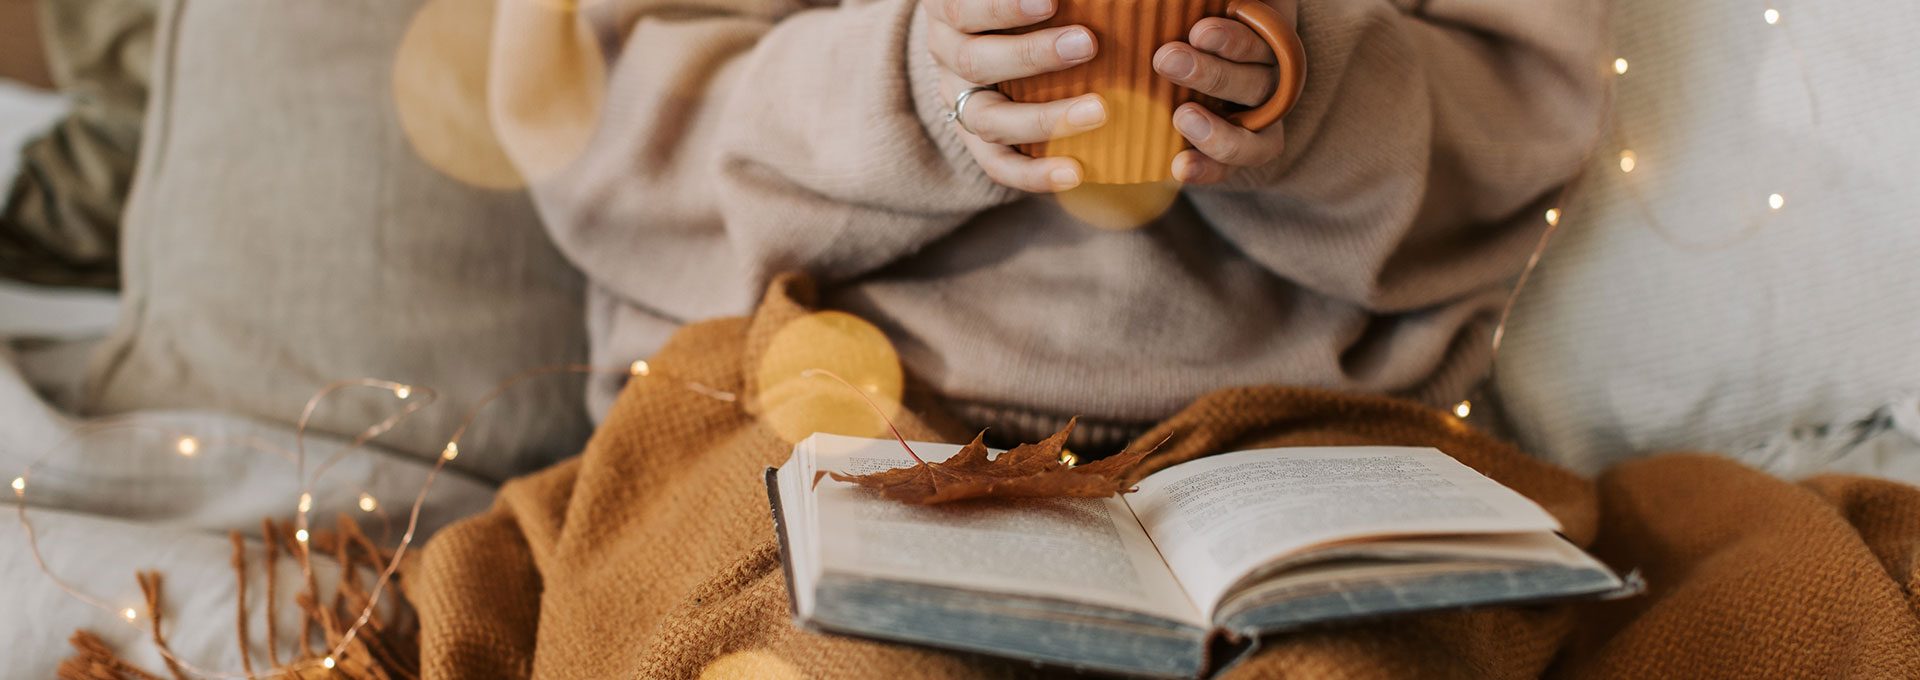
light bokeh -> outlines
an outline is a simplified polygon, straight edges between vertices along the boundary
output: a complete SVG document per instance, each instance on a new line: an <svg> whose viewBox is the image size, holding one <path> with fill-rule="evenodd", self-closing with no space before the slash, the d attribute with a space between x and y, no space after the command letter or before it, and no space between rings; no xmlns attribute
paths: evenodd
<svg viewBox="0 0 1920 680"><path fill-rule="evenodd" d="M475 186L503 190L524 187L524 181L496 138L487 106L488 68L495 16L494 3L469 0L429 0L414 16L396 52L393 74L393 97L402 128L411 146L422 160L446 175Z"/></svg>
<svg viewBox="0 0 1920 680"><path fill-rule="evenodd" d="M490 92L494 131L521 172L537 183L569 165L582 154L598 127L606 96L607 59L598 37L587 17L601 0L516 0L499 4Z"/></svg>
<svg viewBox="0 0 1920 680"><path fill-rule="evenodd" d="M880 329L852 314L826 310L794 320L775 333L761 359L757 377L759 388L758 398L763 422L791 444L819 431L861 437L885 437L889 431L887 419L897 417L906 381L896 349ZM846 380L853 388L818 372L828 372Z"/></svg>
<svg viewBox="0 0 1920 680"><path fill-rule="evenodd" d="M1167 211L1178 198L1183 185L1179 181L1169 180L1160 182L1137 184L1083 184L1065 192L1053 195L1063 210L1085 224L1106 230L1127 230L1139 228L1157 219Z"/></svg>
<svg viewBox="0 0 1920 680"><path fill-rule="evenodd" d="M580 156L596 128L604 99L606 64L597 36L575 3L552 0L430 0L415 14L396 52L393 74L394 103L407 140L418 156L435 169L469 185L511 191L553 174Z"/></svg>

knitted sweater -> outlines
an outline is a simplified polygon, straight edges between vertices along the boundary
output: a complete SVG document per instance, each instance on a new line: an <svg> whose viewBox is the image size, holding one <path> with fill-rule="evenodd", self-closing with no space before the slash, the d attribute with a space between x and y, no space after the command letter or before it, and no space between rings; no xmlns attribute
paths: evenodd
<svg viewBox="0 0 1920 680"><path fill-rule="evenodd" d="M1488 367L1488 334L1509 281L1524 264L1557 187L1572 177L1597 133L1605 92L1605 1L1582 0L1304 0L1296 19L1310 62L1305 92L1295 111L1269 134L1285 134L1287 151L1270 165L1243 170L1225 185L1184 188L1170 207L1135 230L1098 229L1081 221L1057 197L1025 194L993 184L965 151L938 92L916 0L847 0L835 6L783 0L615 0L597 13L616 46L600 128L583 156L533 189L558 245L596 284L590 307L594 359L604 366L646 357L684 322L747 312L774 274L804 271L822 284L825 306L852 311L888 332L909 372L947 397L963 418L1020 438L1049 433L1067 416L1079 414L1093 439L1116 442L1206 392L1235 385L1282 384L1390 394L1443 404L1462 397ZM593 386L595 414L605 413L618 383Z"/></svg>

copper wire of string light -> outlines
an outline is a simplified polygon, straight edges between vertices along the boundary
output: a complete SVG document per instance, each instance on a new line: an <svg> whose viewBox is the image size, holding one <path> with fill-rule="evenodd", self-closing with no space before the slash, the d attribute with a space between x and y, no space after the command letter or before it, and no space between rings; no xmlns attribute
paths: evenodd
<svg viewBox="0 0 1920 680"><path fill-rule="evenodd" d="M1491 382L1510 319L1520 297L1539 265L1545 252L1566 216L1565 208L1600 148L1602 135L1609 129L1618 148L1618 167L1622 174L1631 174L1643 164L1612 113L1619 80L1631 71L1631 62L1622 55L1609 64L1615 77L1608 87L1594 147L1590 148L1581 165L1582 171L1561 190L1544 214L1545 227L1520 274L1509 291L1491 335L1488 376L1483 382ZM1671 245L1687 250L1708 251L1732 245L1757 233L1767 217L1784 209L1787 199L1776 191L1765 196L1766 212L1751 212L1746 228L1729 238L1715 243L1690 242L1673 235L1659 219L1636 181L1623 181L1628 196L1650 230ZM1785 31L1786 44L1795 61L1808 104L1810 119L1816 127L1820 122L1818 100L1806 59L1791 31ZM1761 19L1768 26L1781 27L1784 16L1770 0L1764 4ZM1471 399L1464 399L1453 405L1452 413L1461 420L1470 416L1473 407Z"/></svg>
<svg viewBox="0 0 1920 680"><path fill-rule="evenodd" d="M79 601L114 615L130 623L137 623L140 614L132 607L119 608L72 586L47 567L37 536L28 516L25 494L32 470L60 450L86 436L112 430L143 430L163 433L174 439L174 449L180 455L191 458L212 444L228 441L224 439L209 440L179 431L151 426L106 422L82 426L47 454L34 461L12 484L15 493L18 520L28 540L29 550L38 569L62 591ZM234 438L231 443L247 448L278 453L295 463L297 470L304 467L304 433L311 415L321 400L335 392L352 387L377 387L411 396L415 388L391 381L361 379L336 382L325 387L310 400L295 432L295 449L291 451L255 437ZM396 426L432 401L435 393L426 389L427 397L410 403L398 413L364 430L316 471L315 478L335 461ZM311 482L303 472L297 514L299 557L304 579L310 584L314 583L308 549L306 521L311 505ZM171 665L198 676L213 678L264 678L298 671L292 668L268 673L222 673L201 668L177 656L166 646L157 646L158 653ZM431 483L431 475L415 503L416 514ZM330 663L339 649L325 659Z"/></svg>
<svg viewBox="0 0 1920 680"><path fill-rule="evenodd" d="M1581 158L1576 175L1557 191L1542 215L1545 225L1538 236L1525 264L1506 295L1490 336L1487 375L1481 384L1489 383L1506 335L1510 320L1522 293L1538 268L1548 247L1565 219L1565 206L1570 205L1573 194L1601 146L1600 139L1610 118L1615 91L1611 83L1605 92L1600 120L1596 123L1595 142ZM1450 410L1455 417L1464 420L1471 415L1473 407L1472 398L1459 400ZM1615 72L1624 72L1623 61L1615 64Z"/></svg>
<svg viewBox="0 0 1920 680"><path fill-rule="evenodd" d="M111 418L83 425L31 464L12 482L18 517L37 567L57 588L76 600L136 625L141 614L133 607L120 607L85 592L64 581L47 566L28 515L26 494L33 470L59 451L86 437L110 430L142 430L158 432L171 436L175 453L188 458L221 444L274 452L294 462L301 484L295 508L296 550L308 596L317 596L308 532L314 482L346 454L363 447L436 400L438 394L430 388L380 379L355 379L334 382L322 388L308 401L294 429L295 448L291 451L256 437L206 438L160 427L120 422L124 418ZM424 504L440 471L459 455L459 443L484 408L522 382L546 375L624 373L637 378L656 374L644 359L616 369L571 363L528 369L498 384L466 412L442 452L429 469L409 509L406 528L371 589L358 616L322 658L265 672L221 672L202 668L176 656L166 645L155 645L160 656L173 667L194 676L225 679L272 678L314 669L333 669L370 620L416 534ZM311 476L305 473L305 434L314 413L329 396L354 387L386 390L405 403L399 411L363 431L320 463ZM678 380L679 386L703 397L736 403L736 394L691 380ZM358 498L361 510L387 516L371 495L363 492ZM279 642L271 638L265 642L271 651Z"/></svg>
<svg viewBox="0 0 1920 680"><path fill-rule="evenodd" d="M1488 374L1482 383L1491 382L1494 368L1504 340L1511 316L1523 291L1543 258L1544 254L1557 232L1564 218L1563 210L1560 206L1568 205L1581 175L1577 175L1558 191L1550 207L1542 213L1545 224L1521 272L1505 298L1491 335L1489 345ZM1458 419L1466 419L1471 415L1473 407L1472 398L1459 400L1450 410ZM1584 169L1590 162L1594 151L1590 150L1580 165Z"/></svg>
<svg viewBox="0 0 1920 680"><path fill-rule="evenodd" d="M180 455L191 458L209 444L208 440L173 430L152 426L106 422L97 422L81 426L47 454L31 463L11 483L16 502L16 519L26 538L29 553L39 571L62 592L80 602L114 616L131 625L139 625L140 612L132 606L120 607L85 592L62 579L49 568L39 544L37 531L29 519L26 491L33 469L46 461L52 454L86 436L111 431L141 431L159 432L174 438L174 449ZM281 454L290 461L295 457L293 452L254 437L238 437L230 440L235 445ZM165 645L156 645L157 652L174 668L199 675L214 676L180 659ZM244 675L227 674L234 677L268 677L263 675L249 673ZM214 446L229 440L223 438L210 441ZM159 622L155 620L155 630L157 635Z"/></svg>
<svg viewBox="0 0 1920 680"><path fill-rule="evenodd" d="M26 537L30 554L38 568L64 593L90 606L131 622L138 619L138 612L131 608L116 606L82 591L61 579L48 568L37 541L37 532L31 523L27 513L26 489L35 469L45 462L52 454L85 438L108 432L146 432L159 434L173 440L175 451L188 458L210 445L236 445L277 454L290 461L294 460L295 452L254 436L206 439L165 427L129 422L127 418L116 416L101 419L77 427L46 454L30 463L10 484L16 500L17 519Z"/></svg>
<svg viewBox="0 0 1920 680"><path fill-rule="evenodd" d="M1711 252L1730 247L1759 233L1767 221L1786 207L1786 196L1776 191L1761 195L1756 193L1754 202L1741 212L1745 217L1745 224L1737 232L1718 239L1704 240L1684 238L1665 224L1637 181L1621 182L1635 210L1651 231L1669 245L1691 252ZM1761 18L1765 25L1781 30L1805 95L1810 125L1820 127L1821 121L1818 97L1806 58L1793 32L1783 26L1784 16L1771 1L1764 3ZM1643 164L1626 133L1616 121L1613 127L1614 140L1619 147L1619 169L1624 174L1631 174ZM1624 58L1615 64L1624 63Z"/></svg>

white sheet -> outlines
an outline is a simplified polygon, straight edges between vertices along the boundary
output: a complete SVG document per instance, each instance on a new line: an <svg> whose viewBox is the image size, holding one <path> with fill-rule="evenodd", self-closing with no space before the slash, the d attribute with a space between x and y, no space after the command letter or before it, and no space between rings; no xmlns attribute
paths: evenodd
<svg viewBox="0 0 1920 680"><path fill-rule="evenodd" d="M13 479L31 461L53 451L51 460L37 468L28 486L29 514L50 567L73 586L106 601L135 607L140 601L134 571L153 569L165 573L168 631L177 653L198 665L221 671L239 671L228 529L256 536L262 517L291 518L299 490L292 463L277 455L216 443L251 437L290 449L293 443L288 428L205 411L140 412L115 421L165 430L189 432L208 443L190 459L173 452L173 438L154 433L101 433L55 450L87 422L68 416L45 403L20 370L21 353L5 348L26 336L52 336L78 342L110 325L113 299L12 286L0 288L0 382L0 486ZM97 631L131 659L155 671L164 668L143 630L74 600L49 582L32 561L11 503L0 507L0 599L21 614L0 622L0 648L8 651L7 677L51 677L58 662L71 653L66 640L78 627ZM378 537L380 520L355 508L360 492L370 492L394 518L393 536L402 529L405 510L420 486L428 466L418 459L371 450L347 456L314 485L314 517L351 512ZM423 537L448 522L485 509L493 493L487 485L452 474L441 475L422 515ZM264 582L256 568L249 586L257 658L264 622L259 618ZM345 442L318 436L307 445L313 461ZM282 573L282 611L292 611L291 588L293 572Z"/></svg>
<svg viewBox="0 0 1920 680"><path fill-rule="evenodd" d="M119 306L117 295L104 291L39 287L0 280L0 338L72 340L100 337L110 331L116 322Z"/></svg>

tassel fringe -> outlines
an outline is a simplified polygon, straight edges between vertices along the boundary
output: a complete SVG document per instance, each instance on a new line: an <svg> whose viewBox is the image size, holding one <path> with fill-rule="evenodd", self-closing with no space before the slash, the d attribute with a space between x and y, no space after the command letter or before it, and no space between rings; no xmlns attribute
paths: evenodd
<svg viewBox="0 0 1920 680"><path fill-rule="evenodd" d="M248 602L248 542L239 532L232 532L232 570L238 584L235 626L243 673L249 678L279 675L294 677L322 677L316 662L339 645L370 603L373 579L393 557L393 551L379 548L350 516L341 515L334 530L310 532L307 550L332 557L340 567L338 583L329 597L322 597L308 552L293 539L293 525L263 519L261 568L264 581L266 666L276 672L256 672ZM418 621L404 598L403 572L396 572L384 598L386 615L377 609L338 655L328 677L356 680L419 680ZM77 630L69 641L75 652L56 669L59 680L186 680L199 676L192 665L174 654L167 641L162 575L148 570L135 575L144 596L151 640L166 663L167 677L142 669L125 660L100 636L88 630ZM283 554L301 564L306 577L294 599L301 612L299 643L283 651L279 643L277 565Z"/></svg>

